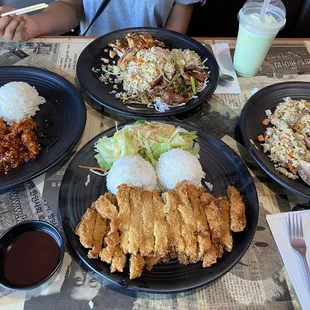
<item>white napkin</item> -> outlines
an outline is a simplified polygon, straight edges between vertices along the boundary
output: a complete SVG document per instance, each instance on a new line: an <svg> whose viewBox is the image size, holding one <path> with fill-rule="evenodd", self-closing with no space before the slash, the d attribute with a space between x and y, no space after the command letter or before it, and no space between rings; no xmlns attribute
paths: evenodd
<svg viewBox="0 0 310 310"><path fill-rule="evenodd" d="M45 179L45 173L36 178L32 180L36 186L38 190L39 191L41 196L42 196L43 190Z"/></svg>
<svg viewBox="0 0 310 310"><path fill-rule="evenodd" d="M228 43L216 43L218 44L211 45L214 55L218 63L220 70L223 74L227 74L232 76L233 78L234 76L234 81L219 81L219 84L215 92L215 94L239 94L241 93L240 88L238 81L238 79L234 69Z"/></svg>
<svg viewBox="0 0 310 310"><path fill-rule="evenodd" d="M288 226L288 213L279 213L281 214L268 215L266 216L267 220L281 256L290 279L297 295L300 303L303 309L310 309L310 289L307 283L307 276L306 272L301 256L291 247L289 239ZM304 233L304 235L308 249L307 250L307 259L310 264L310 211L297 211L302 214L302 218Z"/></svg>

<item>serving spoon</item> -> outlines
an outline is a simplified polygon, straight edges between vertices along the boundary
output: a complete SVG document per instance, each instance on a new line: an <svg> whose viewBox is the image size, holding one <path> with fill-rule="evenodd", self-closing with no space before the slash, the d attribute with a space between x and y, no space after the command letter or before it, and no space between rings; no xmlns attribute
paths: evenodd
<svg viewBox="0 0 310 310"><path fill-rule="evenodd" d="M235 78L233 76L226 74L224 74L220 65L218 61L217 62L219 69L219 80L224 82L233 81L234 81ZM216 58L212 48L210 44L203 44L215 58Z"/></svg>
<svg viewBox="0 0 310 310"><path fill-rule="evenodd" d="M220 69L220 74L219 79L222 81L234 81L234 77L232 76L227 74L223 74L221 70Z"/></svg>
<svg viewBox="0 0 310 310"><path fill-rule="evenodd" d="M302 180L308 185L310 186L310 163L305 161L301 160L299 166L297 167L297 171Z"/></svg>

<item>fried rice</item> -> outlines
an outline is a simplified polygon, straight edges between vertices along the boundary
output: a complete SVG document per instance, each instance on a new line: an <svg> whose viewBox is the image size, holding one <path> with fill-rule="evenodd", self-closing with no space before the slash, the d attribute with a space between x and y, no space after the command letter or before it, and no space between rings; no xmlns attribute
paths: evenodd
<svg viewBox="0 0 310 310"><path fill-rule="evenodd" d="M264 137L263 150L274 164L276 170L291 179L298 179L297 167L298 167L301 161L310 162L310 148L309 144L310 140L310 103L305 100L293 100L290 98L284 98L284 101L278 105L273 113L269 110L265 111L269 121L273 126L267 128Z"/></svg>
<svg viewBox="0 0 310 310"><path fill-rule="evenodd" d="M123 81L123 87L129 96L132 95L134 96L145 91L150 91L152 87L151 84L157 77L159 72L170 82L180 67L191 66L196 66L203 67L202 62L198 54L190 50L182 50L176 49L170 50L159 47L153 47L150 49L145 49L141 50L137 53L135 58L130 61L124 70L120 70L119 66L113 66L113 73L119 75L119 82ZM143 62L136 61L143 58Z"/></svg>

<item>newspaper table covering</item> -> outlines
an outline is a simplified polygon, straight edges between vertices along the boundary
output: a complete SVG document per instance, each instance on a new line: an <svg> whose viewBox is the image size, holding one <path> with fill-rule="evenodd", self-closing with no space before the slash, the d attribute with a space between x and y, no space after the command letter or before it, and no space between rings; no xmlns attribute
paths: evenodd
<svg viewBox="0 0 310 310"><path fill-rule="evenodd" d="M50 286L29 292L14 292L0 288L0 309L22 309L26 310L49 309L206 309L300 309L299 305L287 276L266 221L266 215L291 210L296 204L308 202L288 192L270 179L259 170L246 151L235 139L235 128L242 108L253 88L260 88L278 82L290 80L310 81L310 55L308 51L310 44L297 42L277 42L270 51L258 75L252 79L239 78L241 95L215 95L195 113L182 119L199 127L220 138L242 156L254 177L259 198L260 212L258 227L252 245L239 263L227 274L211 285L184 293L161 295L125 291L114 286L108 281L100 279L90 272L85 272L67 252L63 264L57 277ZM50 222L62 231L58 216L57 197L67 163L49 171L38 179L28 182L0 195L0 234L16 223L29 219L42 219ZM78 57L85 46L92 41L88 38L48 38L21 44L16 44L0 42L0 65L21 65L43 67L65 76L71 82L75 82L75 69ZM116 119L100 113L87 105L87 121L84 133L78 149L101 131L114 126ZM229 41L229 45L233 55L234 41ZM205 44L219 43L222 41L204 41ZM124 121L119 117L118 121Z"/></svg>

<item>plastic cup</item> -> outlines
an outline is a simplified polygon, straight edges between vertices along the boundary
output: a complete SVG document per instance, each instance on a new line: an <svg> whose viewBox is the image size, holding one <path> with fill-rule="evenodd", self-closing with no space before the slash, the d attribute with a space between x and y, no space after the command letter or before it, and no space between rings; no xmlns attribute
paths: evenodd
<svg viewBox="0 0 310 310"><path fill-rule="evenodd" d="M234 66L235 70L239 76L250 77L255 75L262 64L274 39L278 33L284 26L286 22L286 10L283 3L278 0L272 0L267 10L266 14L262 19L259 17L264 1L262 0L248 0L241 9L238 14L239 28L236 47L234 57Z"/></svg>

